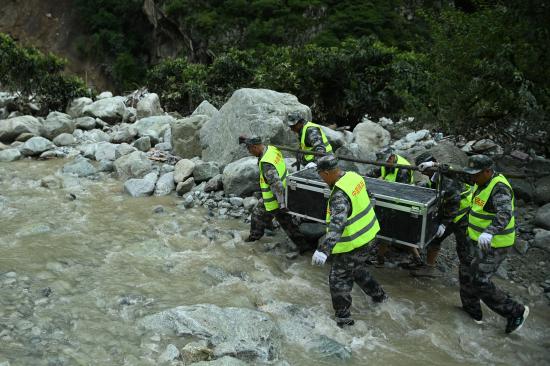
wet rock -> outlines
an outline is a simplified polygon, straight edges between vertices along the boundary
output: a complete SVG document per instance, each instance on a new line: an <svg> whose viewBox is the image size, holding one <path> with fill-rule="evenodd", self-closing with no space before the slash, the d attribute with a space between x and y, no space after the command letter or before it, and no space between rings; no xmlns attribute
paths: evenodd
<svg viewBox="0 0 550 366"><path fill-rule="evenodd" d="M180 353L177 347L172 344L169 344L166 348L164 352L159 356L158 361L159 363L163 363L178 359L180 357Z"/></svg>
<svg viewBox="0 0 550 366"><path fill-rule="evenodd" d="M76 140L72 134L66 133L62 133L53 139L53 143L58 146L68 146L76 144Z"/></svg>
<svg viewBox="0 0 550 366"><path fill-rule="evenodd" d="M39 120L32 116L21 116L19 117L9 118L4 120L0 120L0 141L6 143L11 143L16 138L23 133L29 133L35 136L40 135L40 131L42 127L42 124Z"/></svg>
<svg viewBox="0 0 550 366"><path fill-rule="evenodd" d="M257 163L257 159L254 157L246 157L229 164L225 168L223 172L223 186L226 194L233 194L237 196L245 196L251 193L259 190L258 178L259 174Z"/></svg>
<svg viewBox="0 0 550 366"><path fill-rule="evenodd" d="M139 119L152 116L156 116L160 115L164 113L163 109L161 107L159 96L155 93L149 93L140 100L136 105L137 117Z"/></svg>
<svg viewBox="0 0 550 366"><path fill-rule="evenodd" d="M214 192L219 191L223 189L223 175L221 174L217 174L217 175L210 179L206 184L204 188L204 192Z"/></svg>
<svg viewBox="0 0 550 366"><path fill-rule="evenodd" d="M50 140L63 133L72 134L75 129L75 123L69 115L63 113L57 112L51 112L43 123L41 130L41 135L46 138Z"/></svg>
<svg viewBox="0 0 550 366"><path fill-rule="evenodd" d="M33 137L24 143L20 150L21 154L27 156L34 156L39 155L45 151L52 149L55 147L51 141L42 137L38 136L37 137Z"/></svg>
<svg viewBox="0 0 550 366"><path fill-rule="evenodd" d="M535 218L534 222L537 226L547 230L550 230L550 203L548 203L538 209Z"/></svg>
<svg viewBox="0 0 550 366"><path fill-rule="evenodd" d="M160 205L153 207L153 213L157 214L164 213L165 211L164 207Z"/></svg>
<svg viewBox="0 0 550 366"><path fill-rule="evenodd" d="M243 205L243 198L239 197L233 197L229 198L229 201L232 206L239 207Z"/></svg>
<svg viewBox="0 0 550 366"><path fill-rule="evenodd" d="M8 149L0 151L0 162L8 162L15 161L20 159L22 155L18 149Z"/></svg>
<svg viewBox="0 0 550 366"><path fill-rule="evenodd" d="M550 175L545 177L544 177L537 180L535 184L536 187L535 192L535 199L537 203L542 204L550 203Z"/></svg>
<svg viewBox="0 0 550 366"><path fill-rule="evenodd" d="M183 182L193 174L193 171L195 167L195 163L192 161L188 159L182 159L176 163L174 173L174 177L175 183Z"/></svg>
<svg viewBox="0 0 550 366"><path fill-rule="evenodd" d="M524 255L526 254L529 248L529 242L525 240L521 239L517 239L515 244L514 245L515 250L519 253L519 254Z"/></svg>
<svg viewBox="0 0 550 366"><path fill-rule="evenodd" d="M135 151L136 151L136 148L126 143L122 143L116 146L116 159L117 159L123 156L130 154Z"/></svg>
<svg viewBox="0 0 550 366"><path fill-rule="evenodd" d="M155 192L153 193L157 196L161 196L168 195L175 189L174 178L174 173L172 172L168 172L170 173L163 174L158 180L156 184Z"/></svg>
<svg viewBox="0 0 550 366"><path fill-rule="evenodd" d="M104 160L108 160L112 161L116 160L117 156L117 145L113 144L109 142L99 142L96 146L95 156L95 160L99 161Z"/></svg>
<svg viewBox="0 0 550 366"><path fill-rule="evenodd" d="M176 193L181 196L191 191L191 190L195 185L194 179L191 176L184 181L178 183L176 189Z"/></svg>
<svg viewBox="0 0 550 366"><path fill-rule="evenodd" d="M122 127L117 130L113 132L111 136L111 140L112 142L117 144L124 143L131 143L134 139L135 136L133 135L128 127Z"/></svg>
<svg viewBox="0 0 550 366"><path fill-rule="evenodd" d="M152 170L152 162L148 159L146 154L139 151L134 152L123 156L117 159L114 163L116 172L119 178L123 178L127 177L132 178L138 178L143 176L148 173Z"/></svg>
<svg viewBox="0 0 550 366"><path fill-rule="evenodd" d="M154 192L157 179L158 175L154 172L148 174L142 179L131 179L127 180L124 184L124 191L133 197L137 197L150 196Z"/></svg>
<svg viewBox="0 0 550 366"><path fill-rule="evenodd" d="M110 141L110 137L108 134L101 130L97 129L95 129L88 131L84 131L78 140L84 142L90 142L94 143L103 142L108 142Z"/></svg>
<svg viewBox="0 0 550 366"><path fill-rule="evenodd" d="M210 304L198 304L189 306L182 306L145 317L138 323L145 328L163 333L174 333L179 336L191 336L208 341L213 346L214 356L221 357L228 355L234 355L238 357L244 357L251 361L270 361L279 347L276 335L277 328L271 318L264 313L250 309L230 307L223 308Z"/></svg>
<svg viewBox="0 0 550 366"><path fill-rule="evenodd" d="M550 251L550 231L542 229L535 229L535 237L533 245L535 247L546 250L546 251Z"/></svg>
<svg viewBox="0 0 550 366"><path fill-rule="evenodd" d="M133 143L133 147L141 151L146 152L150 150L152 146L151 145L151 140L149 136L145 136L138 139Z"/></svg>
<svg viewBox="0 0 550 366"><path fill-rule="evenodd" d="M533 283L528 286L528 291L529 295L537 297L538 296L542 295L544 291L539 285Z"/></svg>
<svg viewBox="0 0 550 366"><path fill-rule="evenodd" d="M194 205L194 198L192 194L189 194L183 197L183 206L187 209L192 208Z"/></svg>
<svg viewBox="0 0 550 366"><path fill-rule="evenodd" d="M243 205L246 211L250 212L258 203L259 202L257 198L253 197L245 197L243 201Z"/></svg>
<svg viewBox="0 0 550 366"><path fill-rule="evenodd" d="M61 188L61 183L60 179L54 176L50 175L50 176L43 177L40 182L41 186L47 188L52 189L56 189Z"/></svg>
<svg viewBox="0 0 550 366"><path fill-rule="evenodd" d="M72 117L75 118L82 116L84 107L85 107L92 104L93 100L89 98L85 97L80 97L82 98L77 98L71 101L70 105L67 108L66 113Z"/></svg>
<svg viewBox="0 0 550 366"><path fill-rule="evenodd" d="M202 361L194 363L193 362L193 366L245 366L249 364L236 358L228 356L225 356L211 361Z"/></svg>
<svg viewBox="0 0 550 366"><path fill-rule="evenodd" d="M122 121L126 111L126 107L124 103L124 97L113 97L111 98L106 98L98 100L90 104L83 107L82 112L83 115L90 116L95 118L99 118L104 121L110 124L118 123Z"/></svg>
<svg viewBox="0 0 550 366"><path fill-rule="evenodd" d="M96 121L95 118L91 117L79 117L81 118L76 118L75 122L75 126L77 129L86 130L90 130L94 129L96 125Z"/></svg>
<svg viewBox="0 0 550 366"><path fill-rule="evenodd" d="M213 355L213 351L208 347L208 342L204 341L192 342L188 343L182 348L181 353L182 358L185 363L190 364L196 362L202 361L206 361L211 359Z"/></svg>
<svg viewBox="0 0 550 366"><path fill-rule="evenodd" d="M75 174L79 177L85 177L96 173L95 167L90 163L88 159L81 157L76 157L73 161L68 163L64 165L62 169L63 173L71 174Z"/></svg>

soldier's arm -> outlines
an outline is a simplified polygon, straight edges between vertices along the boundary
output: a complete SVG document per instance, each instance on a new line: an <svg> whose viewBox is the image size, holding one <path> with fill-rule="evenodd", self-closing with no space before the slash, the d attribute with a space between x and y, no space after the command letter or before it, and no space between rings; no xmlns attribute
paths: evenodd
<svg viewBox="0 0 550 366"><path fill-rule="evenodd" d="M345 193L339 189L337 187L330 200L329 204L331 216L330 223L324 240L320 244L318 250L323 252L329 256L333 248L340 239L345 228L348 216L351 211L351 203Z"/></svg>
<svg viewBox="0 0 550 366"><path fill-rule="evenodd" d="M445 225L449 225L452 221L458 214L460 207L461 195L461 191L462 185L458 182L442 176L442 187L444 191L442 208L443 210L442 221L441 223Z"/></svg>
<svg viewBox="0 0 550 366"><path fill-rule="evenodd" d="M489 199L494 209L495 214L496 214L491 223L484 232L494 235L506 228L511 219L513 214L512 205L512 193L509 187L501 183L497 183L494 188Z"/></svg>
<svg viewBox="0 0 550 366"><path fill-rule="evenodd" d="M317 152L326 153L326 149L324 144L322 138L321 132L319 128L309 127L306 132L306 146L309 146L313 148L313 151ZM315 162L322 156L314 156Z"/></svg>
<svg viewBox="0 0 550 366"><path fill-rule="evenodd" d="M283 184L276 169L272 164L268 163L262 163L263 174L266 182L268 184L278 203L280 208L285 207L285 197Z"/></svg>

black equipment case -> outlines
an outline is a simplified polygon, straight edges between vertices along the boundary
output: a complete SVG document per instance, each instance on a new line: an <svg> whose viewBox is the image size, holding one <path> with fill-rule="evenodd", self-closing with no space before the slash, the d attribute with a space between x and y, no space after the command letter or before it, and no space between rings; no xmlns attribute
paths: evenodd
<svg viewBox="0 0 550 366"><path fill-rule="evenodd" d="M378 238L388 242L414 247L423 248L434 238L438 225L438 196L436 190L406 184L390 182L374 178L364 177L369 194L375 206L375 212L381 227ZM291 214L314 221L325 223L327 201L330 194L330 189L321 179L315 169L305 169L287 176L286 203Z"/></svg>

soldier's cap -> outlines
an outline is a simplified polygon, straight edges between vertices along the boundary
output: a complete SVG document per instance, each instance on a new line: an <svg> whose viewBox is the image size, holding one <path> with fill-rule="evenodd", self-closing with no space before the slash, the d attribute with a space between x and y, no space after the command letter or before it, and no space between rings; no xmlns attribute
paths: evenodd
<svg viewBox="0 0 550 366"><path fill-rule="evenodd" d="M247 146L253 145L257 145L262 144L262 141L260 137L256 136L239 136L239 145L243 144Z"/></svg>
<svg viewBox="0 0 550 366"><path fill-rule="evenodd" d="M438 160L429 152L423 152L423 153L417 156L415 160L415 165L419 165L426 162L432 161L436 162Z"/></svg>
<svg viewBox="0 0 550 366"><path fill-rule="evenodd" d="M318 159L317 164L317 171L326 171L335 169L338 165L338 159L333 155L327 155Z"/></svg>
<svg viewBox="0 0 550 366"><path fill-rule="evenodd" d="M377 159L386 161L394 152L394 149L390 146L385 146L385 147L378 151L376 154Z"/></svg>
<svg viewBox="0 0 550 366"><path fill-rule="evenodd" d="M287 122L288 126L293 126L300 122L305 122L305 120L301 113L297 112L292 112L288 114L287 118Z"/></svg>
<svg viewBox="0 0 550 366"><path fill-rule="evenodd" d="M493 168L493 162L491 158L485 155L474 155L469 157L467 167L463 170L469 174L476 174L486 169Z"/></svg>

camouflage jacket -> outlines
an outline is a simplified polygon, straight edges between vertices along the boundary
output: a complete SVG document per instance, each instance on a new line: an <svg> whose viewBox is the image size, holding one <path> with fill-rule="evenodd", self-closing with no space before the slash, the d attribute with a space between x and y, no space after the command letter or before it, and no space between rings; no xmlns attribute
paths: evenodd
<svg viewBox="0 0 550 366"><path fill-rule="evenodd" d="M442 205L442 214L441 223L447 227L458 214L460 207L461 195L463 188L463 183L459 181L437 173L434 173L428 185L430 188L439 189L439 184L441 184L441 189L443 190Z"/></svg>
<svg viewBox="0 0 550 366"><path fill-rule="evenodd" d="M271 190L278 202L280 209L285 207L285 192L283 184L277 171L274 165L266 162L262 163L263 174L265 182L269 185ZM261 159L267 150L267 146L262 155L258 158L258 162Z"/></svg>
<svg viewBox="0 0 550 366"><path fill-rule="evenodd" d="M305 143L307 147L312 147L314 151L324 153L326 153L325 145L324 145L321 132L319 128L310 127L306 130ZM300 156L300 162L303 166L308 163L303 156ZM316 162L322 156L314 156L314 162ZM302 131L297 135L301 138Z"/></svg>
<svg viewBox="0 0 550 366"><path fill-rule="evenodd" d="M351 202L346 194L340 189L336 187L329 200L329 205L331 214L330 223L328 227L327 233L323 241L319 245L318 250L323 252L328 255L331 254L333 248L340 239L345 228L348 217L350 215L352 208Z"/></svg>

